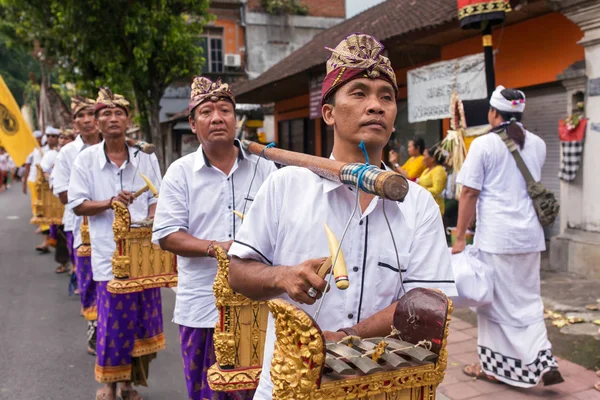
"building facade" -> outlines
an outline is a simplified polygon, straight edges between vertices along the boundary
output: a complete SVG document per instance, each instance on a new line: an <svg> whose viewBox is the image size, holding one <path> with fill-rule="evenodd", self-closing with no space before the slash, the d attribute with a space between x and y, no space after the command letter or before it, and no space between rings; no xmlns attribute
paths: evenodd
<svg viewBox="0 0 600 400"><path fill-rule="evenodd" d="M276 2L268 0L211 0L209 12L215 16L215 20L208 24L198 38L198 46L203 48L206 62L202 71L198 71L197 75L203 75L213 79L221 78L225 82L232 84L257 77L281 60L310 41L314 36L343 21L345 14L345 0L333 0L325 2L314 0L286 0L278 3L289 4L289 8L268 8ZM190 91L190 81L183 81L169 87L161 100L160 120L166 136L166 164L196 149L199 143L190 130L186 115L181 113L187 108ZM267 138L272 140L274 133L272 113L262 116ZM266 107L267 112L273 107ZM246 110L239 109L241 114Z"/></svg>

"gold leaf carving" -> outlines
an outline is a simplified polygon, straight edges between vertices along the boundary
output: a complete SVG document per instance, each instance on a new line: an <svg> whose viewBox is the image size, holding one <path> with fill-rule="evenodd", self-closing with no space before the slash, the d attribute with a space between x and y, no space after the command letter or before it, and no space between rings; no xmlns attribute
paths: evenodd
<svg viewBox="0 0 600 400"><path fill-rule="evenodd" d="M324 362L324 339L318 326L304 311L282 300L274 300L267 302L275 318L276 342L271 367L271 377L274 386L273 397L279 400L305 399L318 400L349 399L382 400L404 399L409 400L423 399L434 400L436 387L443 381L448 355L446 350L450 316L453 308L450 299L448 303L448 315L440 352L437 363L384 371L368 375L357 374L348 379L329 379L321 381Z"/></svg>

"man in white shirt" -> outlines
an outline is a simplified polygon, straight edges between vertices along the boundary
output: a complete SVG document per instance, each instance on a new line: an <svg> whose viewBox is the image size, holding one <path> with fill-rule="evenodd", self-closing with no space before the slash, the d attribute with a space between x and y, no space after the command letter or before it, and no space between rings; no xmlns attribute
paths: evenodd
<svg viewBox="0 0 600 400"><path fill-rule="evenodd" d="M47 145L42 146L43 133L37 130L32 133L38 142L38 145L27 158L24 165L23 184L23 192L26 196L28 189L31 194L31 203L33 219L36 216L35 207L37 200L37 192L35 188L38 170L37 165L41 163L44 152L48 150ZM41 224L36 232L42 234L43 238L42 244L36 247L36 251L45 254L50 252L49 234L50 226L46 224Z"/></svg>
<svg viewBox="0 0 600 400"><path fill-rule="evenodd" d="M97 283L97 297L98 319L95 376L97 381L106 385L97 391L96 397L100 399L125 398L139 398L139 394L132 388L131 383L146 385L147 364L156 356L156 352L165 348L160 289L147 289L139 293L121 294L110 294L107 289L108 282L113 278L111 260L116 248L112 227L114 216L112 201L118 201L128 206L133 222L153 217L157 200L149 190L134 198L133 193L147 185L139 174L145 174L158 189L161 180L158 162L155 156L138 152L126 144L125 133L130 122L129 113L129 104L122 96L114 94L107 88L101 88L94 110L98 125L104 140L80 152L72 168L68 191L69 207L76 215L88 217L90 238L92 250L92 266L93 278ZM117 382L121 382L117 391Z"/></svg>
<svg viewBox="0 0 600 400"><path fill-rule="evenodd" d="M540 292L540 268L541 252L545 250L544 232L527 191L526 183L513 156L498 133L504 132L514 141L525 164L535 181L539 182L546 155L546 145L540 137L525 129L520 123L526 102L524 92L499 86L491 96L488 119L493 131L474 140L456 181L463 186L460 197L456 239L452 252L456 254L464 251L466 246L465 233L469 224L476 215L477 220L474 246L470 246L465 253L467 261L454 264L457 276L470 276L468 268L479 269L488 277L489 298L477 307L478 321L478 348L480 363L466 366L463 371L470 376L491 381L499 381L517 387L533 387L542 380L546 386L563 381L552 353L544 320L544 308ZM459 280L460 297L471 297L471 293L462 293L463 282ZM481 288L473 286L472 292Z"/></svg>
<svg viewBox="0 0 600 400"><path fill-rule="evenodd" d="M74 141L64 146L58 154L53 172L54 180L53 192L65 206L68 202L68 191L72 167L78 154L83 150L100 142L100 132L94 116L95 100L76 96L71 99L71 107L74 128L79 134ZM72 244L70 249L75 266L80 299L83 316L87 322L87 350L90 355L96 355L96 334L97 318L96 295L96 284L92 277L91 257L87 255L78 255L77 250L82 244L80 228L84 218L74 214L72 210L66 207L63 217L63 222L68 242Z"/></svg>
<svg viewBox="0 0 600 400"><path fill-rule="evenodd" d="M40 166L45 177L48 182L51 190L53 187L52 173L56 159L59 153L59 140L60 130L50 126L46 126L45 132L47 139L47 149L44 153L41 161ZM49 238L55 242L55 261L59 264L55 271L57 274L66 273L69 269L68 265L70 260L67 238L62 225L53 225L50 226Z"/></svg>
<svg viewBox="0 0 600 400"><path fill-rule="evenodd" d="M448 295L455 295L455 287L439 208L430 194L418 185L410 182L407 196L402 203L385 200L363 192L359 193L359 211L351 217L357 198L356 189L319 177L305 168L287 167L272 174L260 189L236 239L229 252L231 259L229 281L234 290L256 300L280 297L297 304L312 316L316 311L316 299L321 297L326 282L315 272L329 253L324 221L340 239L346 225L350 220L342 249L348 268L349 286L344 292L333 286L325 296L318 322L327 339L338 340L350 333L365 337L389 335L396 301L407 291L416 287L436 288ZM376 165L380 165L382 151L391 136L397 111L396 104L397 86L394 72L388 59L382 55L383 47L374 37L362 34L352 34L338 45L327 63L327 75L323 83L322 111L325 122L334 128L334 145L332 155L338 161L363 163L366 159L358 145L363 140L370 160ZM270 370L275 337L273 319L269 318L262 374L255 399L269 399L273 396ZM394 250L391 233L386 222L386 215L395 236L398 253Z"/></svg>
<svg viewBox="0 0 600 400"><path fill-rule="evenodd" d="M217 271L217 263L214 257L214 246L220 246L228 250L241 226L241 220L232 211L244 212L249 210L256 193L267 176L277 169L273 163L244 152L235 138L236 125L235 100L227 84L197 76L192 83L192 90L188 108L190 126L201 144L197 151L174 162L169 168L163 180L153 227L153 242L160 244L161 248L177 254L178 276L178 289L173 321L180 326L180 340L189 400L213 399L216 394L207 386L206 370L215 362L213 343L213 331L218 318L212 287Z"/></svg>
<svg viewBox="0 0 600 400"><path fill-rule="evenodd" d="M45 132L47 139L47 149L44 153L40 162L42 170L49 181L50 185L52 185L52 183L49 179L51 173L54 166L59 149L59 142L60 130L51 126L46 126Z"/></svg>
<svg viewBox="0 0 600 400"><path fill-rule="evenodd" d="M9 161L10 157L4 148L5 147L0 146L0 191L6 190L8 188L9 180L9 170L10 172Z"/></svg>

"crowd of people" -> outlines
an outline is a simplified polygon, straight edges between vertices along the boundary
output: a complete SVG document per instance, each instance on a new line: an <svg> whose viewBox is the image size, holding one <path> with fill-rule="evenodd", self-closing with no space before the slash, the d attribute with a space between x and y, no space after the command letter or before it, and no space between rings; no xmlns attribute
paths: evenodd
<svg viewBox="0 0 600 400"><path fill-rule="evenodd" d="M342 251L349 266L349 289L328 291L318 321L326 339L337 341L351 334L362 338L388 335L398 299L412 288L437 289L453 299L478 300L480 363L466 366L464 372L472 377L524 387L562 382L545 330L539 286L539 265L544 236L523 182L516 179L517 173L501 140L493 132L475 140L459 175L445 169L445 154L436 147L427 148L421 138L409 141L409 158L402 166L396 152L389 153L390 167L407 178L409 191L401 204L336 183L297 166L278 169L272 162L245 151L236 139L235 98L227 84L199 76L192 81L188 110L190 126L201 144L197 151L172 163L163 178L156 156L137 151L127 143L125 134L131 122L129 101L103 87L95 100L73 97L71 105L74 131L45 128L47 144L42 147L42 132L34 133L40 144L27 161L23 190L33 195L38 163L66 209L62 224L55 229L69 259L58 259L57 273L66 272L68 263L74 265L82 312L87 322L87 351L96 357L94 377L102 386L96 391L96 400L142 399L132 385L147 385L148 365L165 346L160 289L149 289L129 295L109 293L107 285L113 277L111 259L116 247L112 230L114 201L127 206L133 221L153 219L152 242L177 255L178 287L173 320L179 327L183 371L190 399L237 398L271 399L273 386L269 372L276 334L272 318L268 323L262 374L256 392L214 393L207 384L207 370L215 361L213 334L218 317L212 286L217 271L216 246L226 250L230 258L229 283L235 291L255 300L284 298L313 315L316 301L325 295L326 282L317 272L330 248L320 231L324 220L340 237L346 225ZM322 88L322 112L325 123L334 129L333 159L349 163L379 160L393 130L398 90L395 73L381 43L367 34L351 34L332 50ZM488 118L495 130L506 130L518 144L534 177L538 180L545 156L544 142L519 124L525 105L524 93L499 87L492 97ZM483 265L490 270L485 302L473 294L473 265ZM457 233L452 252L448 247L442 216L455 218ZM478 248L466 247L465 235L477 208ZM148 176L161 195L157 199L150 193L133 194L146 184L139 175ZM52 242L50 226L39 227L45 239L35 250L47 253ZM82 244L81 227L88 225L92 254L80 252ZM454 199L454 184L464 185L460 199ZM231 210L246 211L242 221ZM511 196L518 200L509 203L498 201ZM395 243L393 235L403 238Z"/></svg>
<svg viewBox="0 0 600 400"><path fill-rule="evenodd" d="M458 211L458 201L456 198L456 175L450 166L446 165L448 154L437 144L431 147L427 148L423 138L417 137L408 141L407 151L409 157L401 166L399 162L399 153L395 150L390 150L388 157L391 168L405 177L425 188L434 198L439 208L444 222L444 226L448 228L456 226ZM448 230L448 241L450 241L449 232Z"/></svg>

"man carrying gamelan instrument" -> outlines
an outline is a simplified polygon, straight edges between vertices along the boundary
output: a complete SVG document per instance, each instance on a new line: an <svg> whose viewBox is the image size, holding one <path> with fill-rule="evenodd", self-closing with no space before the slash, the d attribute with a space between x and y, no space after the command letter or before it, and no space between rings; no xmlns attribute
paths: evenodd
<svg viewBox="0 0 600 400"><path fill-rule="evenodd" d="M129 103L121 96L113 93L107 88L101 88L94 108L96 120L104 141L79 152L72 169L68 192L69 206L77 216L88 216L90 238L92 250L92 266L93 278L96 283L98 316L95 379L106 386L97 390L96 399L110 400L115 398L116 383L121 382L116 395L122 399L141 399L140 395L132 388L131 384L146 385L149 363L156 356L156 352L165 348L163 329L160 288L148 289L138 293L110 294L106 286L113 277L111 261L116 246L112 227L114 216L111 203L120 202L128 206L132 221L140 221L153 217L157 200L150 191L143 192L137 189L148 187L142 175L148 177L157 189L160 185L160 171L158 161L154 155L147 155L127 145L125 133L129 123Z"/></svg>
<svg viewBox="0 0 600 400"><path fill-rule="evenodd" d="M213 331L218 318L212 286L217 270L214 247L218 245L228 250L240 229L244 212L248 211L259 188L270 173L277 169L272 162L244 152L235 138L236 121L235 112L235 100L227 84L197 76L193 81L189 107L189 122L201 145L196 152L179 159L170 166L163 180L153 228L153 242L159 243L162 249L175 253L178 257L178 289L174 314L174 322L180 325L180 341L189 398L194 400L213 399L215 395L208 386L206 372L215 361L213 342ZM224 392L217 397L226 398ZM241 218L235 215L233 211L240 213Z"/></svg>
<svg viewBox="0 0 600 400"><path fill-rule="evenodd" d="M45 179L49 185L49 189L53 191L53 171L55 163L59 153L59 142L60 130L48 125L45 130L47 139L48 148L45 152L40 163L40 167ZM68 247L68 238L64 230L64 225L60 224L52 224L50 227L50 238L55 242L55 261L59 264L55 271L58 274L67 272L69 270L70 254Z"/></svg>
<svg viewBox="0 0 600 400"><path fill-rule="evenodd" d="M280 297L296 303L311 315L315 315L320 297L325 296L317 321L328 340L338 340L347 335L366 337L389 335L397 300L407 291L416 287L435 288L452 297L456 291L439 208L430 194L418 185L400 178L409 188L403 202L386 200L334 181L325 179L306 169L294 167L286 167L272 174L261 188L229 252L231 259L229 281L234 290L256 300ZM395 127L397 86L395 75L388 59L383 54L383 46L373 37L363 34L351 34L332 50L322 90L322 111L325 122L334 128L334 144L331 158L348 163L364 163L370 161L379 167L382 151ZM275 337L273 319L269 318L263 368L255 399L269 399L272 395L270 367ZM334 271L337 285L323 295L327 283L317 272L328 254L335 254ZM341 252L337 258L337 240L327 241L334 235L342 239ZM347 271L340 270L343 255L346 261Z"/></svg>
<svg viewBox="0 0 600 400"><path fill-rule="evenodd" d="M79 134L74 141L64 146L58 154L53 172L54 178L53 194L57 195L65 206L68 202L68 191L72 167L78 154L83 150L101 142L100 133L94 114L95 100L76 96L71 98L71 107L74 128ZM96 295L96 283L92 278L91 256L87 255L78 255L77 250L82 244L80 228L84 218L79 216L66 206L63 218L64 230L70 239L73 255L82 310L83 315L87 322L87 350L90 355L95 355L97 318Z"/></svg>

